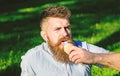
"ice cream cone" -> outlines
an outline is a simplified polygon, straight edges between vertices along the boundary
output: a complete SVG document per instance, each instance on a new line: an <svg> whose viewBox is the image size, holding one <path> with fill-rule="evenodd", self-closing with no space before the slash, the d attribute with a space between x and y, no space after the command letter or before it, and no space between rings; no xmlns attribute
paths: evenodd
<svg viewBox="0 0 120 76"><path fill-rule="evenodd" d="M65 51L68 55L69 54L69 50L71 46L74 46L72 43L64 42L64 53ZM82 65L83 65L83 63L79 63Z"/></svg>

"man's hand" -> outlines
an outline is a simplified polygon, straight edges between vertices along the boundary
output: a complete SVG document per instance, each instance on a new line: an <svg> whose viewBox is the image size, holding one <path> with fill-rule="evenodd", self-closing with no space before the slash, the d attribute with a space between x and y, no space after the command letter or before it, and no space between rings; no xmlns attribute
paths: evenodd
<svg viewBox="0 0 120 76"><path fill-rule="evenodd" d="M65 52L68 54L71 61L77 63L86 63L91 64L95 63L95 58L94 55L95 57L94 53L89 52L86 50L85 49L74 46L72 46Z"/></svg>
<svg viewBox="0 0 120 76"><path fill-rule="evenodd" d="M105 67L109 67L120 71L120 53L110 53L112 52L108 53L104 54L105 53L93 53L86 50L85 49L74 46L71 46L67 52L66 53L68 54L71 61L77 63L81 63L94 64L98 63L104 65Z"/></svg>

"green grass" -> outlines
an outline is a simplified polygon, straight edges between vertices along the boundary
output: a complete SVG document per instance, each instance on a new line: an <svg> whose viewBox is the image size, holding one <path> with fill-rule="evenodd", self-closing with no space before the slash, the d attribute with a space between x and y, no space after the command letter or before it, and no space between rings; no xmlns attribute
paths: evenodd
<svg viewBox="0 0 120 76"><path fill-rule="evenodd" d="M120 52L120 24L120 16L119 11L120 13L119 6L119 2L115 2L114 0L105 0L107 1L101 0L92 1L88 0L83 0L79 1L75 0L71 0L69 1L65 0L65 1L52 2L46 3L39 5L29 7L26 5L24 6L27 6L23 8L19 8L16 10L9 11L9 13L3 12L0 16L0 62L0 76L7 76L9 73L9 76L19 76L20 74L20 66L21 56L29 49L43 42L43 40L40 36L39 33L40 29L39 28L39 17L38 17L42 9L46 8L47 6L56 5L64 5L71 9L72 12L71 23L73 38L73 39L77 39L89 42L89 43L97 45L107 49L111 51ZM101 68L94 66L93 65L92 71L92 75L95 76L119 76L120 74L118 71L112 69L106 68ZM113 6L111 8L111 2ZM21 3L21 7L23 7L22 5Z"/></svg>

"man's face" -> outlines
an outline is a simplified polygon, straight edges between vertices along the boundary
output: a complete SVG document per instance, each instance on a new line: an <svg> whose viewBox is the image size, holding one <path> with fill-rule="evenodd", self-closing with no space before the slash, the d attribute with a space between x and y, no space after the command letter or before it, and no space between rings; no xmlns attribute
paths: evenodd
<svg viewBox="0 0 120 76"><path fill-rule="evenodd" d="M64 46L63 43L65 41L71 41L69 42L73 41L71 39L71 33L70 24L68 19L59 18L55 18L51 17L47 19L47 22L48 26L47 26L45 34L46 38L46 43L47 41L49 45L52 51L52 52L57 60L64 62L68 62L69 60L68 55L64 52L63 47ZM66 57L68 58L63 58ZM66 59L68 60L65 60Z"/></svg>
<svg viewBox="0 0 120 76"><path fill-rule="evenodd" d="M48 26L46 30L46 34L48 38L47 39L52 42L50 43L54 46L56 46L56 45L60 47L62 50L63 46L63 42L67 40L65 39L66 37L70 38L71 37L71 33L70 24L68 20L69 19L55 18L52 17L48 18L47 22L48 20Z"/></svg>

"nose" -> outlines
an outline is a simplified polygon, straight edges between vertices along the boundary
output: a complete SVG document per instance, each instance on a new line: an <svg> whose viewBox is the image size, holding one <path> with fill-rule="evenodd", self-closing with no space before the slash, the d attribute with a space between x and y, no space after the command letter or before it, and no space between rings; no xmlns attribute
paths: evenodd
<svg viewBox="0 0 120 76"><path fill-rule="evenodd" d="M69 35L67 30L64 28L63 27L62 34L64 36L68 36Z"/></svg>

